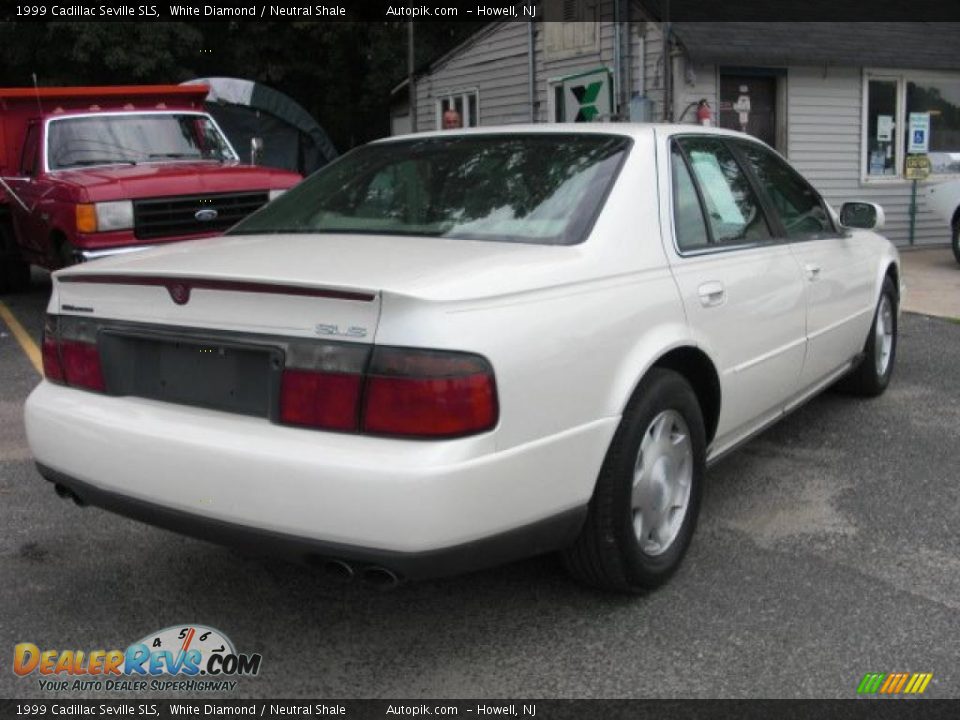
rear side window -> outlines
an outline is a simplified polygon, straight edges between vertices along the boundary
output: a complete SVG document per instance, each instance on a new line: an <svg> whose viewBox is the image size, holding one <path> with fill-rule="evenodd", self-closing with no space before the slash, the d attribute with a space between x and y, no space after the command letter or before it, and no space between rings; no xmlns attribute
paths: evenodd
<svg viewBox="0 0 960 720"><path fill-rule="evenodd" d="M770 151L757 144L741 142L736 145L742 151L784 225L788 238L803 238L833 231L833 226L816 191L795 171L785 162Z"/></svg>
<svg viewBox="0 0 960 720"><path fill-rule="evenodd" d="M706 247L710 243L699 198L682 153L676 143L671 143L671 162L673 182L673 199L674 225L678 249L682 251L694 250Z"/></svg>
<svg viewBox="0 0 960 720"><path fill-rule="evenodd" d="M718 245L732 245L762 242L772 239L772 234L758 200L746 175L729 149L719 140L708 137L686 137L678 141L689 159L693 174L702 196L713 240Z"/></svg>

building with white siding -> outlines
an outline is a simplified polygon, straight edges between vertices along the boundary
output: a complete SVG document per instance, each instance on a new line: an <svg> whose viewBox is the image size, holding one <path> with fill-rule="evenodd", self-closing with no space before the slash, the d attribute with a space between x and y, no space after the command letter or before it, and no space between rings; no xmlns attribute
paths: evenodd
<svg viewBox="0 0 960 720"><path fill-rule="evenodd" d="M960 176L960 54L960 23L661 23L635 0L547 0L545 20L492 23L415 75L416 131L438 129L444 109L456 108L467 126L572 120L697 122L697 104L706 99L714 124L747 131L771 143L837 207L848 199L864 199L882 204L887 214L886 234L899 245L949 243L949 226L925 208L923 185ZM929 121L928 142L933 175L919 184L911 238L912 181L906 180L904 168L909 149L911 115ZM411 130L407 82L394 89L391 125L394 134ZM669 59L664 57L665 40L669 34Z"/></svg>

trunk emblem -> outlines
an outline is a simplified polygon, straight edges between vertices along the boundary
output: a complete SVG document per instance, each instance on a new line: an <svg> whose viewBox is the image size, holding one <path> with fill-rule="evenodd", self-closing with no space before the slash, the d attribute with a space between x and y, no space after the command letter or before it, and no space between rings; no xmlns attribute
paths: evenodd
<svg viewBox="0 0 960 720"><path fill-rule="evenodd" d="M167 286L167 289L173 301L179 305L183 305L190 301L190 286L184 283L177 282Z"/></svg>
<svg viewBox="0 0 960 720"><path fill-rule="evenodd" d="M197 221L204 222L208 222L214 220L218 217L218 211L213 208L201 208L194 213L194 216Z"/></svg>

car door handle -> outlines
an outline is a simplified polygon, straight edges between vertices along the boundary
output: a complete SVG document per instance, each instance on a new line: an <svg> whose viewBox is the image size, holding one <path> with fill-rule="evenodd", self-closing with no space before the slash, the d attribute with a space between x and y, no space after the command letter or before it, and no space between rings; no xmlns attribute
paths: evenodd
<svg viewBox="0 0 960 720"><path fill-rule="evenodd" d="M719 305L723 303L725 296L725 290L723 284L717 281L712 281L701 284L698 289L698 294L702 305L706 307L710 307Z"/></svg>
<svg viewBox="0 0 960 720"><path fill-rule="evenodd" d="M820 279L821 267L815 264L806 264L804 268L807 279L811 281L816 281Z"/></svg>

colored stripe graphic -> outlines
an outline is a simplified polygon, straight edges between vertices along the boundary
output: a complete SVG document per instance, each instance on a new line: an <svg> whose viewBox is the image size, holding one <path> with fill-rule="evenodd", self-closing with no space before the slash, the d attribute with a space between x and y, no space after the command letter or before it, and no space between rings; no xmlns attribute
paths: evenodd
<svg viewBox="0 0 960 720"><path fill-rule="evenodd" d="M857 694L923 694L933 677L933 673L866 673L861 680L857 688Z"/></svg>

